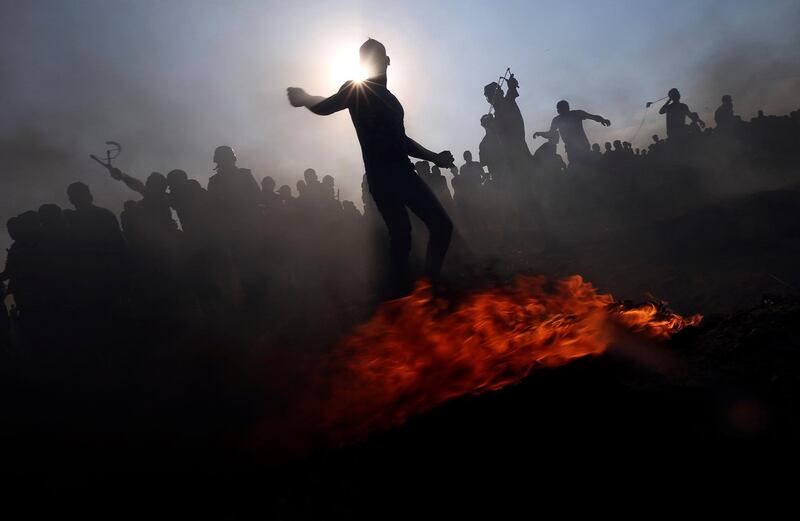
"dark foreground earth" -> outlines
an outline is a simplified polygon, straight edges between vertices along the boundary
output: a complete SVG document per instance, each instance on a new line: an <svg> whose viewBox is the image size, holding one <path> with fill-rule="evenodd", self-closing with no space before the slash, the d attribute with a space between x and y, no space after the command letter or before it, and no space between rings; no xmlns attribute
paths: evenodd
<svg viewBox="0 0 800 521"><path fill-rule="evenodd" d="M677 471L683 481L700 479L706 472L757 479L766 474L745 472L745 461L783 464L794 456L800 435L800 294L796 289L800 251L800 192L785 190L726 201L679 218L583 245L580 256L558 253L548 260L552 274L577 273L620 296L649 292L669 299L678 311L706 315L700 327L687 329L665 343L646 343L624 338L605 355L580 359L559 368L534 370L526 380L495 392L456 399L402 425L346 447L312 446L293 452L253 442L250 433L267 418L279 415L290 405L271 394L265 379L291 381L291 374L253 370L213 353L190 362L170 351L131 367L82 368L9 357L2 370L3 469L22 490L67 492L75 498L99 496L141 502L164 498L193 505L220 502L227 513L252 508L265 518L308 519L419 517L422 506L453 515L483 508L513 508L544 499L542 491L612 488L618 479L643 485ZM772 454L751 460L752 453Z"/></svg>

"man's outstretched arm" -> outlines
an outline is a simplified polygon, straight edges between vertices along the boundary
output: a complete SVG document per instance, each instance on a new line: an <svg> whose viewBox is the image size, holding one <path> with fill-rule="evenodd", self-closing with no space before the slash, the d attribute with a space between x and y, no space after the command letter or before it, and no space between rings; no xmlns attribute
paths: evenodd
<svg viewBox="0 0 800 521"><path fill-rule="evenodd" d="M611 124L610 120L606 119L599 115L590 114L584 111L583 110L583 115L584 119L587 119L595 121L602 124L604 126L610 126Z"/></svg>
<svg viewBox="0 0 800 521"><path fill-rule="evenodd" d="M441 168L449 168L454 166L454 156L448 151L443 151L439 153L435 153L427 149L412 139L406 136L405 148L408 155L412 157L427 161L433 162L437 166Z"/></svg>
<svg viewBox="0 0 800 521"><path fill-rule="evenodd" d="M111 167L109 171L112 177L117 180L122 181L127 187L136 192L142 195L146 194L145 193L145 185L142 181L123 172L120 169Z"/></svg>
<svg viewBox="0 0 800 521"><path fill-rule="evenodd" d="M555 117L551 123L550 131L539 131L533 133L532 138L535 139L538 137L543 137L549 140L553 140L558 134L558 127Z"/></svg>
<svg viewBox="0 0 800 521"><path fill-rule="evenodd" d="M307 93L304 89L295 87L288 87L287 92L290 104L295 107L306 107L312 112L319 115L329 115L347 108L347 91L350 83L348 82L335 94L327 98L320 96L314 96Z"/></svg>

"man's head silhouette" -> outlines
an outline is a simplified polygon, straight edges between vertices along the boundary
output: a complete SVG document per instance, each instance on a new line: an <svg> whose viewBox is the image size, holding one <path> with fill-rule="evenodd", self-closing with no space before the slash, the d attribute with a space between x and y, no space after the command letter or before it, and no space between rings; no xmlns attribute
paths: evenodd
<svg viewBox="0 0 800 521"><path fill-rule="evenodd" d="M304 172L303 176L306 184L311 185L318 182L318 176L315 170L311 168L307 168Z"/></svg>
<svg viewBox="0 0 800 521"><path fill-rule="evenodd" d="M76 182L68 185L67 192L68 198L71 204L77 209L87 208L93 203L93 198L89 188L87 185L81 182Z"/></svg>
<svg viewBox="0 0 800 521"><path fill-rule="evenodd" d="M569 104L566 100L562 100L558 102L556 107L557 109L558 114L562 115L567 113L571 110Z"/></svg>
<svg viewBox="0 0 800 521"><path fill-rule="evenodd" d="M178 169L174 169L167 173L166 177L168 185L171 189L183 182L188 181L188 176L186 172L182 170Z"/></svg>
<svg viewBox="0 0 800 521"><path fill-rule="evenodd" d="M390 63L390 59L387 54L385 46L376 40L370 38L362 44L359 50L360 58L360 63L369 78L385 74Z"/></svg>
<svg viewBox="0 0 800 521"><path fill-rule="evenodd" d="M275 191L276 181L270 176L265 176L262 180L261 186L263 192L270 192L270 193Z"/></svg>
<svg viewBox="0 0 800 521"><path fill-rule="evenodd" d="M213 158L213 162L217 164L217 170L221 169L224 170L235 166L237 159L233 149L229 146L220 146L215 149Z"/></svg>
<svg viewBox="0 0 800 521"><path fill-rule="evenodd" d="M162 174L158 172L152 172L148 177L145 183L145 187L149 192L158 193L164 192L167 190L168 184L167 178Z"/></svg>
<svg viewBox="0 0 800 521"><path fill-rule="evenodd" d="M43 228L52 229L60 228L63 223L63 217L62 210L57 204L48 203L40 206L38 213Z"/></svg>
<svg viewBox="0 0 800 521"><path fill-rule="evenodd" d="M467 162L471 162L472 160L472 156L471 151L467 150L468 151L464 151L463 155L463 159Z"/></svg>
<svg viewBox="0 0 800 521"><path fill-rule="evenodd" d="M729 95L724 95L722 98L722 104L725 105L730 106L733 104L732 101L732 97Z"/></svg>
<svg viewBox="0 0 800 521"><path fill-rule="evenodd" d="M431 173L430 164L426 161L417 161L414 165L416 172L420 175L426 175Z"/></svg>
<svg viewBox="0 0 800 521"><path fill-rule="evenodd" d="M481 117L480 122L481 126L488 129L488 128L492 127L494 122L494 118L492 114L486 114Z"/></svg>
<svg viewBox="0 0 800 521"><path fill-rule="evenodd" d="M495 99L502 98L503 94L503 90L502 89L497 82L493 82L484 86L484 94L486 98L489 103L494 103Z"/></svg>
<svg viewBox="0 0 800 521"><path fill-rule="evenodd" d="M668 91L668 96L671 100L678 101L679 101L681 96L680 93L677 88L673 88Z"/></svg>

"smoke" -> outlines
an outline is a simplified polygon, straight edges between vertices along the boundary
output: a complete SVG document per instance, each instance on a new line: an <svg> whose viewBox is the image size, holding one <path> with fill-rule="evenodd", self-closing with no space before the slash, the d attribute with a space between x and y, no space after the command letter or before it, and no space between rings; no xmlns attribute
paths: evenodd
<svg viewBox="0 0 800 521"><path fill-rule="evenodd" d="M591 142L629 140L639 124L646 100L658 98L675 85L682 90L685 101L709 123L722 94L732 94L737 112L747 119L759 109L780 114L799 106L800 38L792 28L800 21L800 6L795 2L771 2L768 7L715 2L704 7L677 2L662 16L654 16L655 8L583 4L530 8L523 6L436 6L436 17L457 16L455 30L443 32L437 22L420 21L405 3L378 7L351 5L335 10L318 6L289 9L243 4L87 2L13 2L4 9L0 38L0 140L4 168L1 184L0 225L10 216L50 201L66 206L65 186L78 179L91 185L97 203L117 211L131 194L87 158L89 153L103 154L106 139L123 143L119 166L142 179L150 172L181 168L204 183L211 173L211 152L220 143L236 146L242 165L291 186L307 166L335 176L343 198L360 201L361 164L355 137L345 115L319 119L286 106L284 88L289 81L323 92L331 86L313 75L328 57L319 53L345 38L386 37L393 57L392 86L406 105L409 133L425 145L449 147L458 158L463 149L475 150L482 133L477 120L486 107L480 88L510 64L523 85L520 101L530 140L530 132L548 127L557 99L568 98L574 106L609 117L614 125L609 129L586 123ZM633 146L646 146L652 133L664 134L664 120L653 106ZM9 245L5 230L0 228L0 248ZM419 38L407 38L412 28ZM485 35L503 35L486 41Z"/></svg>

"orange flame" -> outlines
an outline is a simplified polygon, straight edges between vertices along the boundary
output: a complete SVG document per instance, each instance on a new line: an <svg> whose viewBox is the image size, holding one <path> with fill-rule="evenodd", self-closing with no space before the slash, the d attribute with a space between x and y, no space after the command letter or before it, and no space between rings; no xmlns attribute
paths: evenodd
<svg viewBox="0 0 800 521"><path fill-rule="evenodd" d="M324 430L340 442L404 422L409 416L421 413L452 398L495 390L520 381L537 366L555 367L576 358L603 353L613 341L613 324L619 324L631 331L653 339L664 340L687 326L698 325L702 317L697 314L686 319L652 303L630 308L617 304L611 295L598 293L592 285L576 275L549 285L543 276L518 278L514 286L507 289L497 288L468 295L454 305L434 297L430 285L421 282L410 296L383 304L369 321L359 327L336 347L318 391Z"/></svg>

